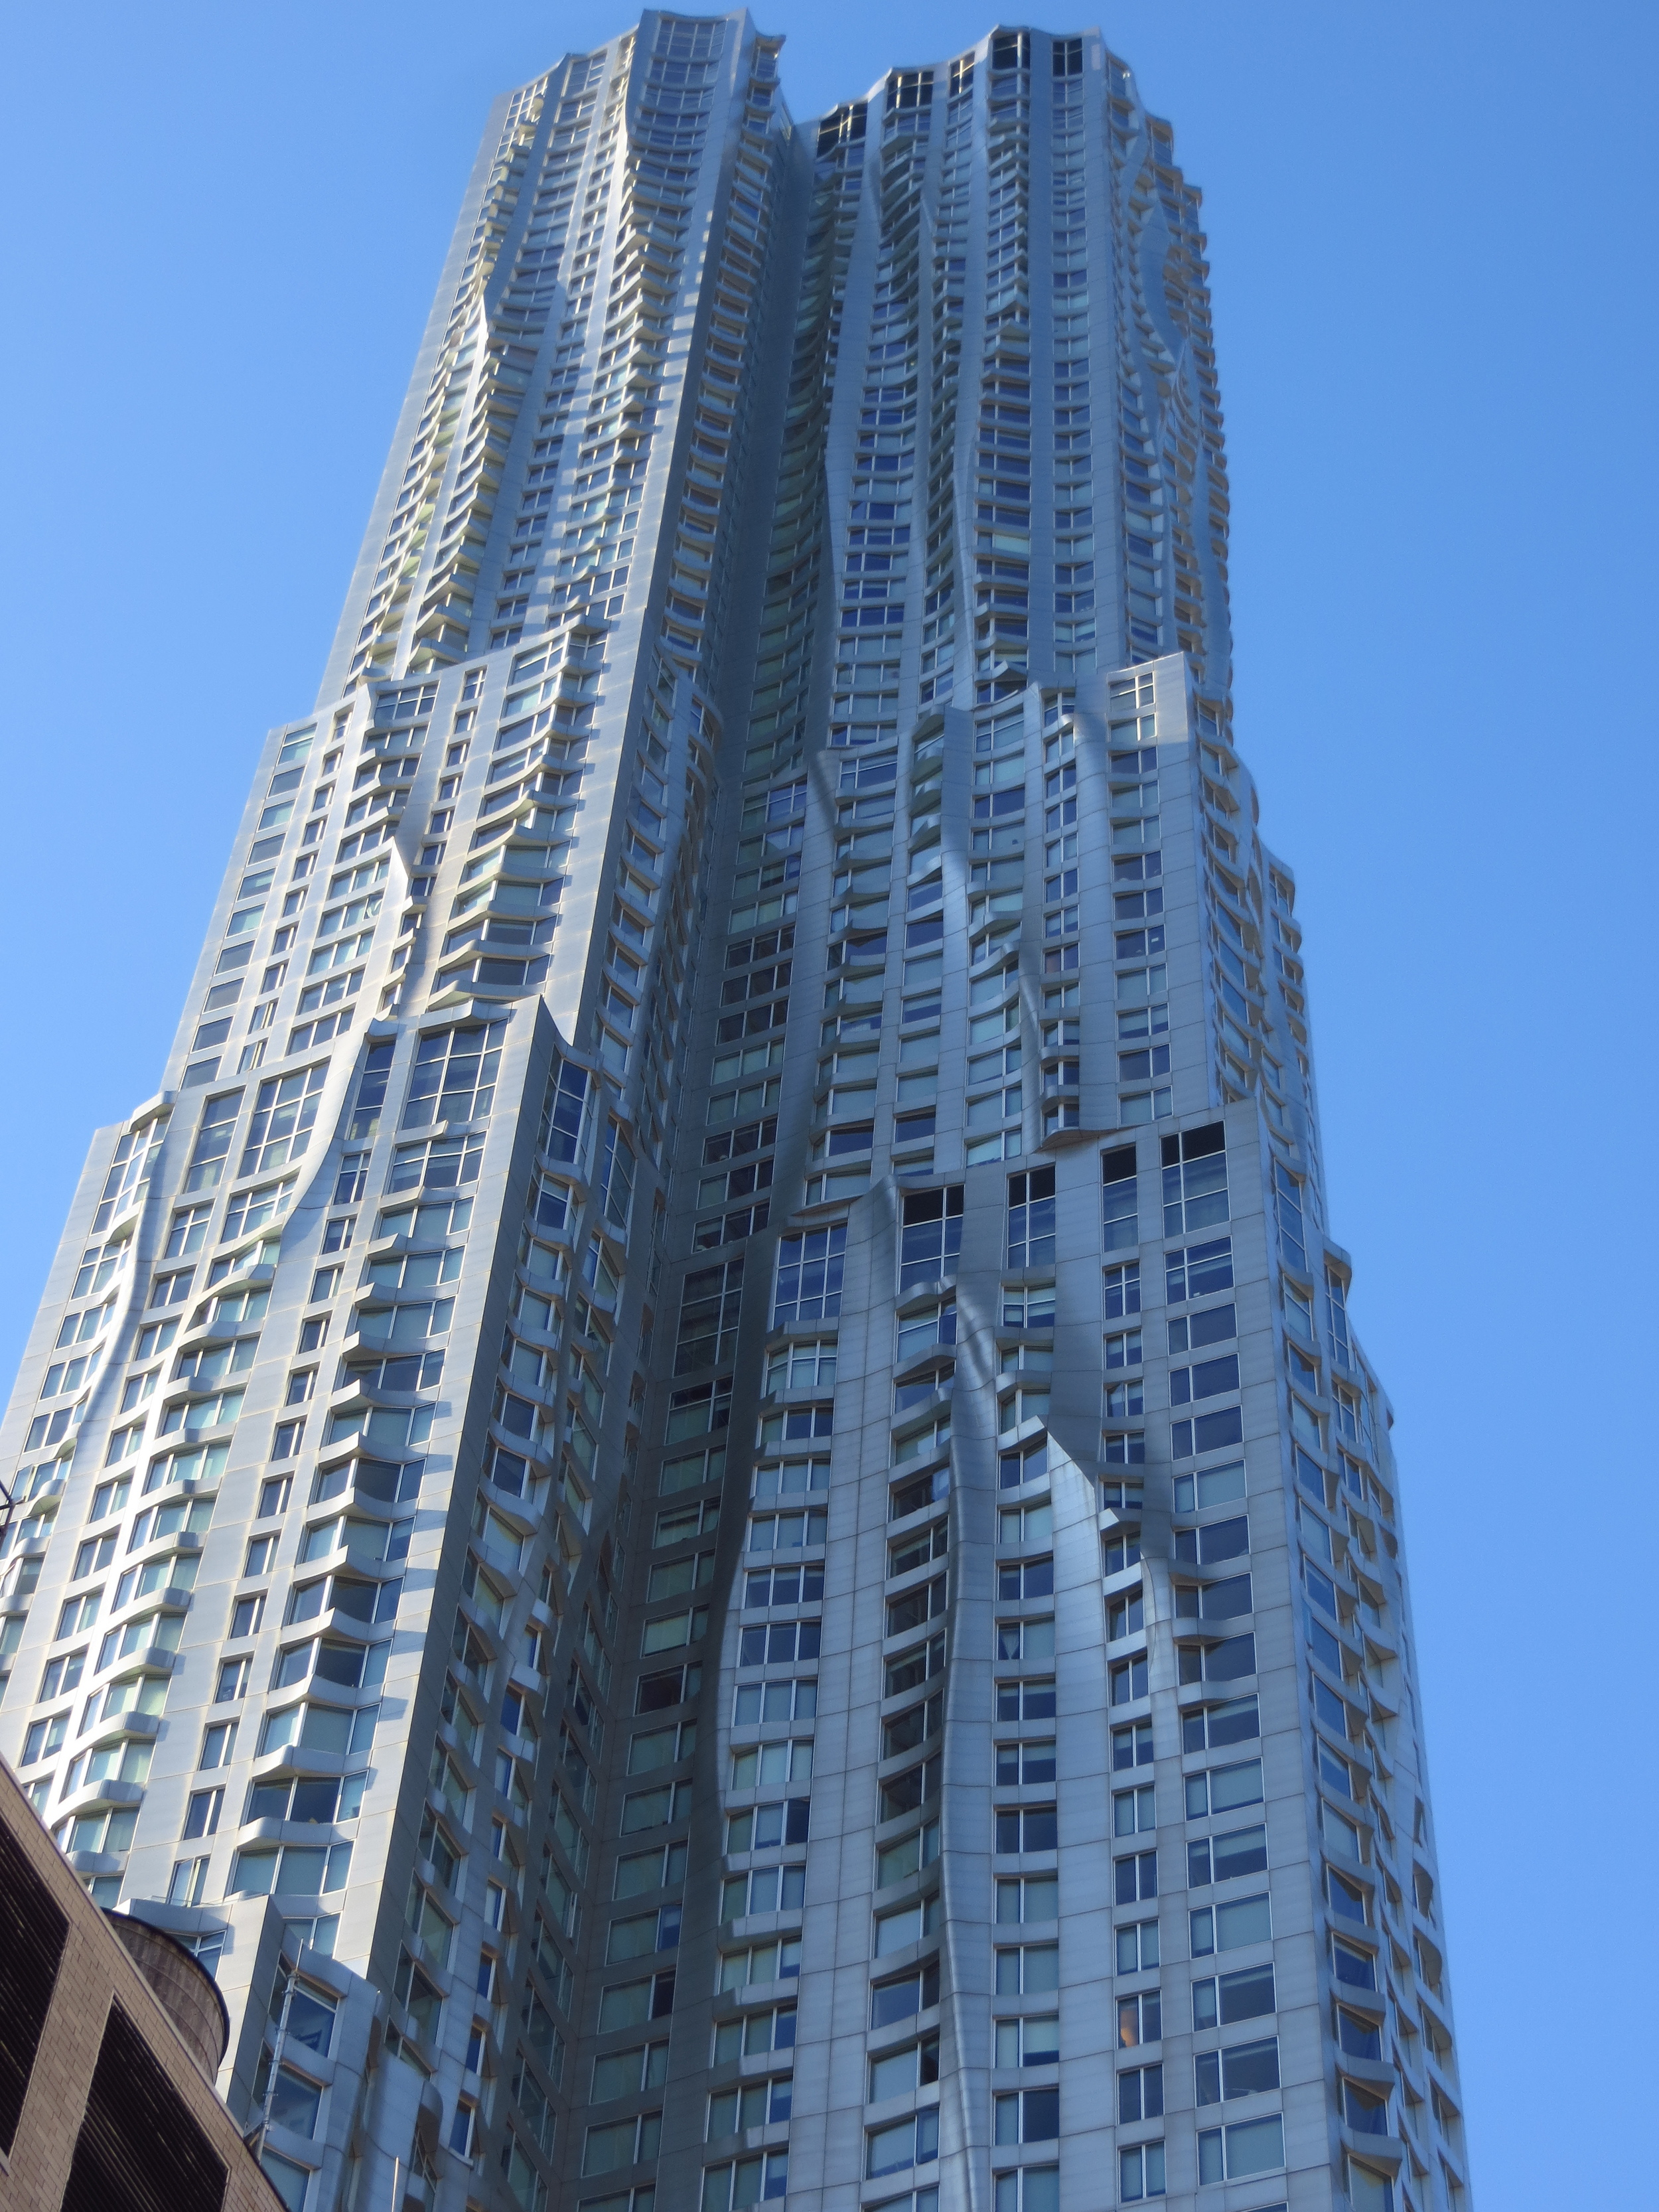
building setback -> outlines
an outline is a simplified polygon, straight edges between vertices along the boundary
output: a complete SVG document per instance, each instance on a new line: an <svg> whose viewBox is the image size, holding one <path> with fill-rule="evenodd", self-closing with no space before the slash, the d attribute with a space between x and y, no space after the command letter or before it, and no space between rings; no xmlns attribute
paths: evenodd
<svg viewBox="0 0 1659 2212"><path fill-rule="evenodd" d="M1294 878L1262 842L1229 698L1228 489L1197 191L1101 38L1006 28L804 125L786 113L775 40L749 21L652 14L597 52L568 57L493 112L315 708L269 735L161 1088L94 1142L3 1432L16 1499L0 1571L0 1747L94 1899L174 1935L212 1966L233 2022L220 2085L290 2208L717 2212L785 2197L800 2212L1081 2212L1156 2197L1215 2212L1468 2212L1461 2100L1388 1402L1348 1324L1349 1255L1329 1234Z"/></svg>

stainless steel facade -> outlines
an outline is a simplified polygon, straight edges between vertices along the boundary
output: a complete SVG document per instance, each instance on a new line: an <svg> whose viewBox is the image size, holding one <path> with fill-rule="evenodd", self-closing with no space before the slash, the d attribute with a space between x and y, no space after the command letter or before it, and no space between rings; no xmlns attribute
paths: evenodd
<svg viewBox="0 0 1659 2212"><path fill-rule="evenodd" d="M1208 2208L1467 2206L1458 2081L1387 1401L1347 1324L1350 1256L1329 1237L1294 878L1262 843L1229 699L1228 492L1196 191L1100 37L1006 29L799 126L750 19L651 15L505 100L491 119L316 708L269 736L162 1089L94 1141L3 1431L15 1498L0 1585L1 1747L94 1896L179 1933L213 1962L235 2026L222 2084L292 2206L741 2207L1063 2212L1155 2197Z"/></svg>

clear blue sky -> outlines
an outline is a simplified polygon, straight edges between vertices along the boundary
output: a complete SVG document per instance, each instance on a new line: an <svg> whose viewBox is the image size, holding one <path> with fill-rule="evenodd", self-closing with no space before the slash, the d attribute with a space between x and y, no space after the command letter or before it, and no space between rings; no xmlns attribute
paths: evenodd
<svg viewBox="0 0 1659 2212"><path fill-rule="evenodd" d="M1299 872L1336 1232L1357 1254L1356 1320L1395 1396L1476 2192L1490 2212L1653 2203L1656 1966L1652 1553L1653 1123L1654 633L1656 11L1644 5L1169 0L1120 8L1104 23L1205 191L1233 476L1239 732L1264 792L1264 833ZM0 1364L20 1348L89 1132L153 1091L262 732L310 704L489 98L629 21L625 8L437 5L431 0L137 8L64 3L11 14L3 103L4 381L4 901L10 1073L0 1097L15 1177L0 1287ZM760 17L788 34L784 76L797 115L864 89L890 65L955 52L993 21L968 7L786 1Z"/></svg>

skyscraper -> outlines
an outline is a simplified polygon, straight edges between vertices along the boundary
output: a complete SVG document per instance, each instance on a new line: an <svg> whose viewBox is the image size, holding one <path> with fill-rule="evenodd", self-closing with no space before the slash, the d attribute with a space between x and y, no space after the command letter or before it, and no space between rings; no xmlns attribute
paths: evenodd
<svg viewBox="0 0 1659 2212"><path fill-rule="evenodd" d="M1349 1256L1328 1231L1301 933L1291 870L1264 847L1230 703L1227 481L1196 191L1100 37L1004 29L802 126L786 114L772 40L748 20L651 14L599 52L564 58L491 117L317 705L269 736L162 1087L94 1143L4 1431L16 1498L4 1566L0 1745L94 1895L174 1932L213 1961L234 2024L223 2085L289 2205L726 2212L775 2197L820 2212L1073 2212L1156 2197L1204 2207L1467 2208L1458 2081L1387 1402L1348 1326Z"/></svg>

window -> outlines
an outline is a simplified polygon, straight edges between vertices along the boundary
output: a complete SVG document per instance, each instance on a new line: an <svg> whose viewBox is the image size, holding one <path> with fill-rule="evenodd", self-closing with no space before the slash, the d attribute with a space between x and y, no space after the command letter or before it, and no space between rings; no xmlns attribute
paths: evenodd
<svg viewBox="0 0 1659 2212"><path fill-rule="evenodd" d="M872 2103L912 2094L916 2088L933 2083L939 2079L939 2038L933 2035L900 2050L871 2060L868 2097Z"/></svg>
<svg viewBox="0 0 1659 2212"><path fill-rule="evenodd" d="M1114 1771L1153 1763L1152 1729L1151 1721L1141 1721L1129 1725L1115 1728L1111 1732L1112 1761Z"/></svg>
<svg viewBox="0 0 1659 2212"><path fill-rule="evenodd" d="M1370 1925L1367 1892L1328 1866L1325 1877L1328 1898L1333 1911L1359 1926Z"/></svg>
<svg viewBox="0 0 1659 2212"><path fill-rule="evenodd" d="M1226 2050L1197 2054L1194 2060L1196 2102L1200 2106L1278 2088L1279 2081L1278 2047L1276 2038L1231 2046Z"/></svg>
<svg viewBox="0 0 1659 2212"><path fill-rule="evenodd" d="M212 1835L217 1832L225 1792L222 1786L191 1794L188 1799L185 1820L180 1834L186 1839Z"/></svg>
<svg viewBox="0 0 1659 2212"><path fill-rule="evenodd" d="M1377 1986L1376 1961L1371 1954L1337 1937L1332 1937L1332 1958L1334 1978L1338 1982L1351 1987L1375 1991Z"/></svg>
<svg viewBox="0 0 1659 2212"><path fill-rule="evenodd" d="M746 1790L774 1784L811 1781L813 1742L807 1739L775 1742L732 1752L730 1788L733 1790ZM695 1723L686 1723L684 1731L695 1741ZM689 1743L681 1755L688 1755L691 1747Z"/></svg>
<svg viewBox="0 0 1659 2212"><path fill-rule="evenodd" d="M58 1640L75 1633L82 1626L89 1626L97 1617L102 1595L101 1589L66 1601L61 1608L53 1638Z"/></svg>
<svg viewBox="0 0 1659 2212"><path fill-rule="evenodd" d="M1164 2091L1163 2068L1161 2063L1123 2070L1117 2075L1117 2119L1120 2125L1155 2119L1164 2115Z"/></svg>
<svg viewBox="0 0 1659 2212"><path fill-rule="evenodd" d="M1193 1984L1194 2027L1195 2031L1231 2025L1273 2012L1275 2006L1274 1972L1271 1963Z"/></svg>
<svg viewBox="0 0 1659 2212"><path fill-rule="evenodd" d="M271 1172L304 1154L316 1115L328 1065L326 1061L260 1084L238 1173L242 1176Z"/></svg>
<svg viewBox="0 0 1659 2212"><path fill-rule="evenodd" d="M1005 1545L1018 1545L1051 1541L1053 1532L1052 1504L1046 1502L1003 1510L999 1516L998 1543ZM1038 1595L1036 1591L1028 1590L1026 1595Z"/></svg>
<svg viewBox="0 0 1659 2212"><path fill-rule="evenodd" d="M1055 2166L1026 2166L1019 2171L998 2174L994 2180L994 2212L1059 2212L1059 2169ZM924 2212L918 2198L917 2212ZM927 2212L937 2212L933 2206Z"/></svg>
<svg viewBox="0 0 1659 2212"><path fill-rule="evenodd" d="M238 1091L206 1100L184 1188L189 1193L216 1188L223 1171L223 1162L228 1152L242 1094Z"/></svg>
<svg viewBox="0 0 1659 2212"><path fill-rule="evenodd" d="M1253 1604L1252 1578L1249 1573L1218 1579L1200 1587L1176 1583L1174 1591L1176 1616L1178 1620L1224 1621L1251 1612Z"/></svg>
<svg viewBox="0 0 1659 2212"><path fill-rule="evenodd" d="M1262 1771L1260 1759L1214 1768L1185 1777L1186 1812L1188 1819L1196 1819L1262 1802Z"/></svg>
<svg viewBox="0 0 1659 2212"><path fill-rule="evenodd" d="M1196 1313L1170 1319L1167 1324L1169 1352L1173 1356L1195 1352L1209 1345L1231 1340L1237 1334L1235 1307L1231 1302L1224 1305L1203 1310Z"/></svg>
<svg viewBox="0 0 1659 2212"><path fill-rule="evenodd" d="M936 1635L922 1644L914 1645L888 1663L884 1672L884 1696L890 1698L918 1686L943 1671L945 1657L943 1635Z"/></svg>
<svg viewBox="0 0 1659 2212"><path fill-rule="evenodd" d="M600 2033L667 2016L672 2012L676 1980L675 1970L670 1969L645 1979L609 1986L601 1994L599 2026Z"/></svg>
<svg viewBox="0 0 1659 2212"><path fill-rule="evenodd" d="M1127 1145L1106 1152L1102 1156L1103 1249L1109 1251L1134 1247L1139 1242L1135 1149ZM1122 1307L1122 1311L1139 1310L1139 1267L1133 1269L1108 1270L1108 1296L1110 1312L1111 1275L1120 1273L1124 1279L1122 1287L1127 1290L1130 1275L1133 1275L1134 1305Z"/></svg>
<svg viewBox="0 0 1659 2212"><path fill-rule="evenodd" d="M623 1962L678 1948L680 1936L681 1907L673 1904L650 1912L613 1920L609 1926L605 1958L607 1964Z"/></svg>
<svg viewBox="0 0 1659 2212"><path fill-rule="evenodd" d="M1242 1409L1235 1407L1171 1423L1171 1455L1178 1460L1237 1444L1243 1441ZM1236 1355L1190 1368L1170 1370L1171 1403L1178 1404L1238 1388ZM1292 1398L1293 1413L1299 1403Z"/></svg>
<svg viewBox="0 0 1659 2212"><path fill-rule="evenodd" d="M1054 1561L1051 1556L1022 1562L1002 1562L997 1568L997 1597L1000 1601L1018 1602L1051 1596L1054 1591Z"/></svg>
<svg viewBox="0 0 1659 2212"><path fill-rule="evenodd" d="M1051 1331L1054 1326L1054 1285L1050 1283L1018 1288L1005 1286L1002 1296L1002 1326L1006 1328L1029 1331Z"/></svg>
<svg viewBox="0 0 1659 2212"><path fill-rule="evenodd" d="M1173 1304L1233 1287L1231 1238L1224 1237L1165 1254L1167 1300Z"/></svg>
<svg viewBox="0 0 1659 2212"><path fill-rule="evenodd" d="M234 1193L228 1202L220 1240L222 1244L258 1230L285 1213L296 1186L297 1178L290 1176L280 1181L260 1185ZM161 1302L153 1297L152 1304Z"/></svg>
<svg viewBox="0 0 1659 2212"><path fill-rule="evenodd" d="M995 2066L1001 2068L1057 2064L1059 2056L1058 2015L1053 2014L995 2021Z"/></svg>
<svg viewBox="0 0 1659 2212"><path fill-rule="evenodd" d="M996 1885L996 1917L999 1924L1055 1921L1058 1917L1058 1877L1047 1875L1000 1879Z"/></svg>
<svg viewBox="0 0 1659 2212"><path fill-rule="evenodd" d="M1257 1737L1261 1732L1256 1697L1252 1697L1182 1711L1182 1751L1188 1753L1214 1749Z"/></svg>
<svg viewBox="0 0 1659 2212"><path fill-rule="evenodd" d="M738 1664L743 1667L785 1664L817 1658L820 1650L821 1623L815 1620L799 1622L788 1622L761 1627L745 1627L740 1631Z"/></svg>
<svg viewBox="0 0 1659 2212"><path fill-rule="evenodd" d="M675 1370L679 1374L730 1359L733 1350L744 1279L744 1257L740 1255L727 1261L690 1273L684 1278Z"/></svg>
<svg viewBox="0 0 1659 2212"><path fill-rule="evenodd" d="M1243 2179L1284 2166L1283 2118L1274 2115L1261 2119L1238 2123L1227 2128L1200 2131L1198 2139L1200 2185Z"/></svg>
<svg viewBox="0 0 1659 2212"><path fill-rule="evenodd" d="M787 2074L712 2095L708 2101L707 2138L711 2141L738 2132L787 2121L791 2115L793 2076Z"/></svg>
<svg viewBox="0 0 1659 2212"><path fill-rule="evenodd" d="M402 1394L436 1387L441 1380L444 1356L442 1350L394 1356L346 1367L343 1377L361 1390L390 1394Z"/></svg>
<svg viewBox="0 0 1659 2212"><path fill-rule="evenodd" d="M20 1765L27 1765L51 1756L62 1747L66 1737L70 1714L66 1711L46 1720L33 1723L27 1730Z"/></svg>
<svg viewBox="0 0 1659 2212"><path fill-rule="evenodd" d="M198 1766L202 1771L216 1769L229 1765L233 1754L237 1723L234 1721L210 1724L204 1729Z"/></svg>
<svg viewBox="0 0 1659 2212"><path fill-rule="evenodd" d="M823 1568L817 1565L750 1572L746 1578L744 1605L745 1610L763 1609L769 1607L820 1602L823 1588Z"/></svg>
<svg viewBox="0 0 1659 2212"><path fill-rule="evenodd" d="M1237 1353L1230 1353L1187 1367L1171 1368L1170 1381L1170 1403L1174 1407L1240 1388ZM1176 1341L1177 1333L1184 1338L1189 1324L1183 1319L1170 1322L1170 1352L1187 1348ZM1225 1334L1231 1334L1231 1307L1217 1310L1230 1323ZM1208 1320L1208 1315L1200 1315L1198 1320Z"/></svg>
<svg viewBox="0 0 1659 2212"><path fill-rule="evenodd" d="M788 2184L787 2149L779 2149L704 2170L700 2212L737 2212L737 2209L787 2195Z"/></svg>
<svg viewBox="0 0 1659 2212"><path fill-rule="evenodd" d="M1119 1640L1127 1636L1143 1632L1145 1627L1145 1585L1138 1585L1131 1590L1112 1600L1107 1607L1107 1631L1109 1642Z"/></svg>
<svg viewBox="0 0 1659 2212"><path fill-rule="evenodd" d="M1056 1944L1026 1945L997 1949L995 1955L994 1986L996 1995L1007 1996L1047 1994L1059 1990L1059 1949Z"/></svg>
<svg viewBox="0 0 1659 2212"><path fill-rule="evenodd" d="M1000 1855L1054 1851L1057 1848L1057 1808L1053 1805L1002 1809L996 1812L994 1850ZM1036 1763L1042 1764L1043 1753L1052 1760L1052 1747L1044 1746Z"/></svg>
<svg viewBox="0 0 1659 2212"><path fill-rule="evenodd" d="M787 1444L827 1437L833 1433L833 1407L827 1404L795 1407L764 1416L761 1423L760 1449L769 1454ZM717 1388L729 1393L729 1379Z"/></svg>
<svg viewBox="0 0 1659 2212"><path fill-rule="evenodd" d="M1154 1919L1122 1925L1115 1930L1116 1972L1121 1976L1156 1969L1160 1963L1159 1923Z"/></svg>
<svg viewBox="0 0 1659 2212"><path fill-rule="evenodd" d="M757 1468L753 1479L753 1495L757 1502L799 1497L829 1488L830 1463L827 1458L793 1458ZM714 1525L710 1520L704 1526Z"/></svg>
<svg viewBox="0 0 1659 2212"><path fill-rule="evenodd" d="M774 1328L835 1319L839 1316L847 1233L845 1224L780 1239L777 1282L772 1320ZM729 1264L741 1267L741 1260Z"/></svg>
<svg viewBox="0 0 1659 2212"><path fill-rule="evenodd" d="M1175 1483L1175 1510L1182 1513L1205 1510L1243 1498L1247 1492L1243 1464L1237 1462L1176 1476ZM1213 1525L1207 1531L1176 1530L1175 1536L1176 1561L1208 1564L1230 1555L1218 1547L1228 1539L1217 1532L1220 1529L1244 1532L1238 1550L1248 1549L1248 1523L1241 1517L1238 1521Z"/></svg>
<svg viewBox="0 0 1659 2212"><path fill-rule="evenodd" d="M1271 1939L1270 1900L1265 1893L1224 1905L1198 1909L1189 1914L1191 1954L1195 1958L1243 1945Z"/></svg>
<svg viewBox="0 0 1659 2212"><path fill-rule="evenodd" d="M1165 2194L1165 2169L1164 2144L1160 2142L1132 2148L1119 2148L1120 2200L1127 2203Z"/></svg>
<svg viewBox="0 0 1659 2212"><path fill-rule="evenodd" d="M1055 1170L1051 1165L1012 1175L1008 1178L1007 1265L1013 1269L1053 1266L1054 1259L1055 1207Z"/></svg>
<svg viewBox="0 0 1659 2212"><path fill-rule="evenodd" d="M1141 1562L1142 1550L1139 1529L1103 1538L1102 1547L1103 1573L1109 1578L1133 1568Z"/></svg>
<svg viewBox="0 0 1659 2212"><path fill-rule="evenodd" d="M997 1786L1015 1787L1052 1785L1055 1778L1055 1745L1053 1738L998 1744L995 1747L994 1780Z"/></svg>
<svg viewBox="0 0 1659 2212"><path fill-rule="evenodd" d="M452 1187L477 1178L482 1161L483 1137L476 1136L444 1138L397 1147L386 1188L392 1192L421 1187L434 1189ZM465 1223L453 1224L458 1231Z"/></svg>
<svg viewBox="0 0 1659 2212"><path fill-rule="evenodd" d="M1334 2009L1339 2046L1346 2055L1375 2062L1382 2058L1381 2031L1378 2026L1365 2017L1339 2006Z"/></svg>
<svg viewBox="0 0 1659 2212"><path fill-rule="evenodd" d="M1155 1793L1153 1785L1148 1784L1132 1790L1117 1791L1113 1797L1113 1834L1118 1838L1149 1832L1156 1828Z"/></svg>
<svg viewBox="0 0 1659 2212"><path fill-rule="evenodd" d="M732 1922L750 1915L799 1911L804 1903L805 1868L801 1865L760 1868L727 1881L724 1885L720 1918ZM756 1814L737 1815L731 1826L745 1832ZM781 1810L776 1808L761 1808L757 1814ZM784 1838L775 1834L769 1839L773 1845ZM804 1814L807 1809L805 1801L799 1801L799 1809ZM728 1850L736 1855L736 1846L728 1841ZM805 1840L804 1824L802 1836L788 1840Z"/></svg>
<svg viewBox="0 0 1659 2212"><path fill-rule="evenodd" d="M1108 1335L1104 1340L1103 1352L1105 1369L1109 1370L1140 1365L1143 1357L1142 1332L1136 1330ZM1109 1413L1117 1410L1139 1413L1142 1410L1140 1386L1138 1382L1132 1385L1120 1386L1109 1393ZM1115 1407L1112 1401L1119 1398L1124 1401L1121 1407Z"/></svg>
<svg viewBox="0 0 1659 2212"><path fill-rule="evenodd" d="M1255 1673L1256 1665L1254 1633L1248 1633L1200 1645L1183 1644L1177 1645L1178 1680L1183 1685L1200 1681L1231 1681ZM1242 1589L1250 1577L1233 1578L1229 1584L1209 1586L1220 1593L1212 1601L1205 1593L1205 1601L1222 1608L1221 1618L1248 1593ZM1188 1603L1195 1594L1177 1589L1177 1602Z"/></svg>
<svg viewBox="0 0 1659 2212"><path fill-rule="evenodd" d="M1120 1997L1117 2007L1117 2041L1120 2048L1132 2048L1162 2041L1161 1993L1155 1990Z"/></svg>
<svg viewBox="0 0 1659 2212"><path fill-rule="evenodd" d="M931 1304L919 1311L899 1318L897 1332L897 1363L902 1365L923 1356L936 1346L951 1346L957 1342L957 1305L953 1298Z"/></svg>
<svg viewBox="0 0 1659 2212"><path fill-rule="evenodd" d="M581 2173L586 2177L604 2173L657 2156L660 2137L661 2112L651 2112L606 2124L589 2127L586 2133Z"/></svg>
<svg viewBox="0 0 1659 2212"><path fill-rule="evenodd" d="M77 1547L70 1580L78 1581L107 1565L114 1556L118 1532L112 1531L102 1536L85 1540Z"/></svg>
<svg viewBox="0 0 1659 2212"><path fill-rule="evenodd" d="M836 1382L837 1347L834 1338L790 1345L769 1358L765 1386L769 1394L782 1390L830 1389Z"/></svg>
<svg viewBox="0 0 1659 2212"><path fill-rule="evenodd" d="M866 2140L866 2176L876 2178L934 2161L938 2156L939 2114L936 2109L929 2109L869 2132Z"/></svg>
<svg viewBox="0 0 1659 2212"><path fill-rule="evenodd" d="M945 1279L956 1273L960 1247L963 1194L961 1185L906 1194L902 1200L899 1288L901 1294L917 1287Z"/></svg>
<svg viewBox="0 0 1659 2212"><path fill-rule="evenodd" d="M591 2086L591 2101L597 2105L660 2086L667 2075L667 2043L664 2041L637 2046L595 2059Z"/></svg>
<svg viewBox="0 0 1659 2212"><path fill-rule="evenodd" d="M506 1024L499 1022L456 1029L420 1038L402 1121L404 1128L419 1127L436 1121L471 1122L489 1114Z"/></svg>
<svg viewBox="0 0 1659 2212"><path fill-rule="evenodd" d="M1166 1237L1188 1234L1229 1218L1224 1125L1218 1123L1163 1139L1164 1232Z"/></svg>
<svg viewBox="0 0 1659 2212"><path fill-rule="evenodd" d="M1005 1489L1021 1486L1046 1477L1048 1471L1048 1443L1045 1437L1015 1450L1001 1453L999 1462L999 1488Z"/></svg>
<svg viewBox="0 0 1659 2212"><path fill-rule="evenodd" d="M1120 1856L1114 1860L1114 1903L1121 1905L1152 1900L1158 1896L1157 1853L1152 1850Z"/></svg>
<svg viewBox="0 0 1659 2212"><path fill-rule="evenodd" d="M995 1656L999 1661L1019 1661L1052 1663L1054 1656L1054 1620L1050 1618L997 1623Z"/></svg>
<svg viewBox="0 0 1659 2212"><path fill-rule="evenodd" d="M162 1255L167 1260L191 1257L199 1251L204 1241L211 1208L210 1203L179 1209L173 1215Z"/></svg>
<svg viewBox="0 0 1659 2212"><path fill-rule="evenodd" d="M1226 1832L1188 1844L1188 1887L1199 1887L1265 1871L1267 1864L1265 1826L1256 1826Z"/></svg>
<svg viewBox="0 0 1659 2212"><path fill-rule="evenodd" d="M1307 1274L1304 1207L1304 1185L1276 1158L1273 1164L1273 1191L1281 1246L1285 1260L1301 1273Z"/></svg>
<svg viewBox="0 0 1659 2212"><path fill-rule="evenodd" d="M714 2063L720 2066L744 2056L752 2056L794 2049L796 2033L796 2008L793 2003L721 2021L715 2029Z"/></svg>
<svg viewBox="0 0 1659 2212"><path fill-rule="evenodd" d="M901 1577L939 1558L949 1555L949 1523L943 1519L920 1528L890 1547L885 1571L890 1577Z"/></svg>
<svg viewBox="0 0 1659 2212"><path fill-rule="evenodd" d="M1059 2088L1054 2087L998 2094L994 2100L994 2139L998 2145L1055 2141L1059 2136Z"/></svg>
<svg viewBox="0 0 1659 2212"><path fill-rule="evenodd" d="M937 1959L929 1960L904 1975L876 1984L872 1991L872 2027L881 2027L909 2017L939 2002L939 1968Z"/></svg>

